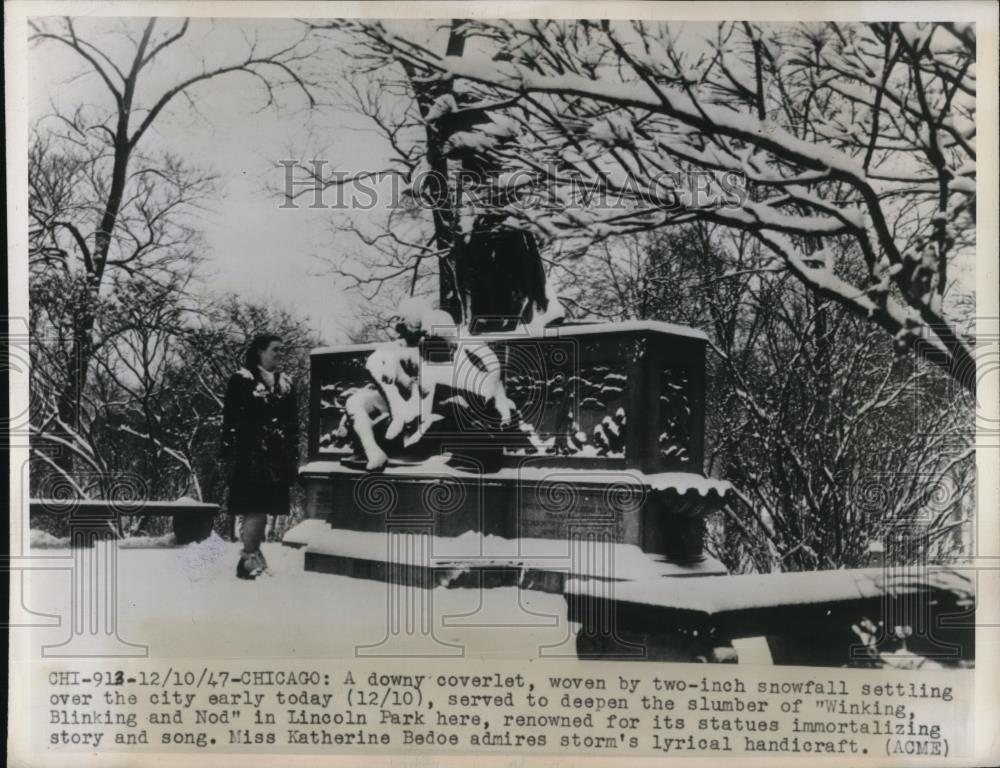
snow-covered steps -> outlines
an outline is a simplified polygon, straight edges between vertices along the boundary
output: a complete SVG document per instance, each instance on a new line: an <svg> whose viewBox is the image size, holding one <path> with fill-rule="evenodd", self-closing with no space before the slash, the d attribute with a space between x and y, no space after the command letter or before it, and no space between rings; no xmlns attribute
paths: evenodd
<svg viewBox="0 0 1000 768"><path fill-rule="evenodd" d="M420 531L360 531L335 528L325 521L314 519L304 521L287 532L283 541L286 545L304 548L305 570L426 587L491 587L512 586L561 594L570 580L611 583L724 574L723 566L711 558L684 565L670 562L662 556L644 552L636 545L612 542L600 534L566 539L538 538L508 538L471 532L456 536L436 536Z"/></svg>

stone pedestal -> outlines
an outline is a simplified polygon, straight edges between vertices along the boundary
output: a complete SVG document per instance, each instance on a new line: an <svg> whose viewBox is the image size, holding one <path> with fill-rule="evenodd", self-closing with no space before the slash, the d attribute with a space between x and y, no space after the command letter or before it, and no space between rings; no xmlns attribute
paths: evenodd
<svg viewBox="0 0 1000 768"><path fill-rule="evenodd" d="M364 364L374 345L357 345L317 350L312 354L309 462L300 470L309 520L286 535L286 544L305 547L306 569L429 587L512 585L561 592L568 577L615 583L630 569L663 576L723 574L722 566L703 553L704 518L722 507L731 488L726 482L703 477L705 336L694 329L649 322L569 326L549 329L541 339L507 335L473 337L468 343L489 343L501 362L507 394L518 406L519 423L500 429L489 405L465 396L464 408L447 404L461 386L438 393L444 418L407 457L374 474L340 462L353 451L340 432L346 398L356 387L371 386ZM428 542L426 556L415 560L386 549L382 539L403 527L418 526ZM596 555L584 564L575 556L583 542Z"/></svg>
<svg viewBox="0 0 1000 768"><path fill-rule="evenodd" d="M488 565L496 565L495 558L549 560L554 570L568 566L569 542L596 536L610 544L629 545L676 567L678 573L690 569L702 574L719 570L719 565L706 558L703 548L704 516L720 508L729 490L728 484L687 473L661 473L650 475L634 470L580 472L526 466L473 475L441 464L392 467L375 475L330 462L313 462L302 469L311 516L338 530L379 534L417 524L438 543L432 557L450 562L464 559L470 567L478 565L484 537L511 543L506 552L496 552ZM301 530L291 529L285 543L307 546L306 561L308 569L329 570L321 561L332 553L309 547ZM356 574L380 572L377 565L360 567Z"/></svg>

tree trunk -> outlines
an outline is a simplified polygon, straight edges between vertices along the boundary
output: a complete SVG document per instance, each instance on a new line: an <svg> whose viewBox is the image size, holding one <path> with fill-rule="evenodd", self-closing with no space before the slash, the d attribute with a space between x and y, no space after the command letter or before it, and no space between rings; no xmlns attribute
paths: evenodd
<svg viewBox="0 0 1000 768"><path fill-rule="evenodd" d="M80 429L80 401L93 353L93 333L97 317L93 309L99 299L105 268L127 181L128 166L133 146L129 134L129 120L139 71L155 21L151 20L137 49L129 75L125 80L116 123L111 184L99 225L94 237L95 243L90 259L85 259L88 299L74 331L69 360L67 382L58 399L59 418L74 430Z"/></svg>
<svg viewBox="0 0 1000 768"><path fill-rule="evenodd" d="M426 157L430 171L427 181L427 193L433 201L432 214L434 229L434 241L438 249L450 255L455 240L456 226L456 214L451 204L453 192L446 181L448 172L447 161L443 153L443 145L446 138L434 124L426 123ZM463 303L455 276L457 270L448 255L439 259L439 306L457 321L463 320ZM400 61L410 81L421 116L426 118L429 109L436 99L452 88L450 80L444 86L437 82L422 82L416 70L405 61ZM465 37L461 28L462 20L456 18L452 23L446 51L447 56L460 56L464 53Z"/></svg>

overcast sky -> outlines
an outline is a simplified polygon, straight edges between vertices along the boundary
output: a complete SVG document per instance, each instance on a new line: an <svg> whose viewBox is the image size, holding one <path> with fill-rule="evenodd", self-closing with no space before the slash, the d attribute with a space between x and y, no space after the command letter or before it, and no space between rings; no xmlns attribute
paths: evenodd
<svg viewBox="0 0 1000 768"><path fill-rule="evenodd" d="M143 150L166 149L219 176L218 192L199 216L207 261L201 271L207 288L214 291L234 290L251 299L269 299L307 315L327 342L335 343L355 317L352 295L341 292L315 256L338 246L330 231L332 215L329 211L280 209L282 199L267 188L280 186L284 171L275 164L281 159L321 157L347 172L385 167L385 144L364 117L329 104L336 98L330 93L319 94L325 104L311 110L301 92L284 91L279 109L258 111L265 101L263 89L253 77L235 73L192 88L197 112L184 99L175 99L140 142ZM293 21L193 20L188 34L157 67L155 80L147 79L147 93L158 93L201 66L202 56L209 66L246 55L248 37L259 31L259 50L270 51L289 44L301 35L301 26ZM86 69L71 48L50 42L32 49L30 59L30 112L33 121L52 110L52 102L64 109L87 103L111 109L111 96L96 75L79 76ZM123 22L114 19L76 20L78 35L94 42L121 66L132 50L132 44L117 31ZM341 65L344 59L331 39L310 67L331 86L343 77ZM179 20L163 19L161 31L179 26Z"/></svg>

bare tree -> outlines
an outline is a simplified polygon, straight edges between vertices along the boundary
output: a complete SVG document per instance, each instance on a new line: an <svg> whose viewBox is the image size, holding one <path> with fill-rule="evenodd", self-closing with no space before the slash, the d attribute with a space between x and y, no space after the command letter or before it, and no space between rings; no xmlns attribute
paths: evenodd
<svg viewBox="0 0 1000 768"><path fill-rule="evenodd" d="M973 406L970 393L949 391L947 376L933 364L896 355L889 338L833 302L817 298L785 272L757 268L757 241L743 232L701 222L605 241L577 265L577 295L617 317L639 317L687 323L708 329L714 340L710 357L706 472L733 480L737 498L711 526L710 547L734 570L794 570L865 565L870 545L881 544L889 556L913 560L960 552L967 543L975 478Z"/></svg>
<svg viewBox="0 0 1000 768"><path fill-rule="evenodd" d="M32 174L32 256L37 269L55 267L76 286L78 296L66 358L66 374L57 398L58 423L71 432L81 429L81 395L95 354L95 331L102 292L122 274L148 280L174 271L189 255L183 253L184 235L165 223L172 212L191 204L202 190L201 181L190 177L175 158L155 158L141 150L152 126L169 105L184 98L193 108L199 84L240 73L250 76L263 86L267 106L275 103L275 91L285 86L295 87L313 104L310 85L297 69L311 54L301 40L277 50L263 51L256 40L247 39L245 55L209 67L202 58L202 68L165 86L158 85L165 72L160 62L187 36L190 20L164 22L154 17L135 26L126 22L121 30L128 47L124 56L79 33L76 20L67 17L57 21L31 21L33 44L65 47L75 54L84 68L98 78L111 105L108 110L79 108L69 114L58 112L50 118L60 127L35 144L35 171L50 158L44 178ZM69 180L59 178L59 168L73 172Z"/></svg>
<svg viewBox="0 0 1000 768"><path fill-rule="evenodd" d="M161 362L159 342L178 328L188 283L200 258L196 257L198 237L187 215L211 189L213 180L169 156L154 161L136 152L139 167L127 184L128 198L119 211L116 236L110 245L100 286L96 289L88 251L81 251L73 233L82 233L93 218L102 189L99 148L64 143L50 132L37 132L29 159L29 214L31 222L29 253L32 343L33 434L36 457L64 471L79 467L111 481L114 467L106 465L94 435L109 403L121 400L121 387L109 389L110 361L133 376L129 386L143 385L138 372ZM69 420L64 409L66 392L74 392L74 412ZM149 322L153 311L164 324L158 329ZM88 326L86 349L81 348L80 336Z"/></svg>

